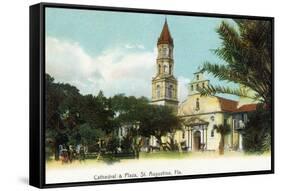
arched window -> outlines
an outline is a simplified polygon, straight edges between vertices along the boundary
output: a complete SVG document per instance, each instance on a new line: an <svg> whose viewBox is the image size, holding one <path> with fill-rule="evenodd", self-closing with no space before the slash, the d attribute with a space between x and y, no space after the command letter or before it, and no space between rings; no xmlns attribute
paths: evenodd
<svg viewBox="0 0 281 191"><path fill-rule="evenodd" d="M168 64L165 63L163 67L164 67L164 73L168 74L169 72L169 68Z"/></svg>
<svg viewBox="0 0 281 191"><path fill-rule="evenodd" d="M197 98L196 101L196 110L200 110L200 105L199 98Z"/></svg>
<svg viewBox="0 0 281 191"><path fill-rule="evenodd" d="M173 86L171 84L168 88L168 97L171 98L172 98L172 96Z"/></svg>
<svg viewBox="0 0 281 191"><path fill-rule="evenodd" d="M157 85L156 91L157 93L157 98L160 98L160 85Z"/></svg>
<svg viewBox="0 0 281 191"><path fill-rule="evenodd" d="M161 71L161 65L159 63L158 68L158 72L160 75Z"/></svg>
<svg viewBox="0 0 281 191"><path fill-rule="evenodd" d="M191 85L191 91L195 90L194 89L193 85Z"/></svg>
<svg viewBox="0 0 281 191"><path fill-rule="evenodd" d="M199 89L199 84L196 84L196 91L200 90Z"/></svg>
<svg viewBox="0 0 281 191"><path fill-rule="evenodd" d="M205 88L205 83L202 83L202 88Z"/></svg>
<svg viewBox="0 0 281 191"><path fill-rule="evenodd" d="M197 80L199 80L199 74L196 75Z"/></svg>

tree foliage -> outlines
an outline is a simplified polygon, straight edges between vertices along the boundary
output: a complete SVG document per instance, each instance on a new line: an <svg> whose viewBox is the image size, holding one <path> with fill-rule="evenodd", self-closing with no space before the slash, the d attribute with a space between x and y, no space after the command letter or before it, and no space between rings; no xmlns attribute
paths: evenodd
<svg viewBox="0 0 281 191"><path fill-rule="evenodd" d="M143 115L141 116L140 125L140 132L144 137L148 137L152 135L156 137L160 144L161 146L161 137L167 135L167 133L172 133L176 128L177 130L180 126L180 120L174 113L171 107L158 105L148 105L143 112Z"/></svg>
<svg viewBox="0 0 281 191"><path fill-rule="evenodd" d="M217 31L222 42L222 46L214 50L214 53L226 63L222 64L218 64L207 62L204 63L202 71L205 71L211 74L220 80L231 82L241 85L242 88L234 88L218 86L211 86L199 89L202 96L219 94L217 93L230 94L250 98L258 101L263 109L249 114L249 123L247 123L244 133L243 143L245 151L263 152L261 151L269 150L271 142L271 135L270 131L271 125L271 112L270 112L272 100L272 27L270 21L255 20L239 19L234 20L235 25L232 25L226 22L222 22Z"/></svg>
<svg viewBox="0 0 281 191"><path fill-rule="evenodd" d="M129 131L131 136L126 137L124 142L127 146L126 149L128 150L130 146L129 145L136 145L133 147L138 147L140 143L133 144L133 141L136 140L136 136L141 136L146 137L155 136L161 145L161 137L167 135L167 133L171 133L180 126L180 120L175 114L171 107L165 106L155 105L151 105L148 99L144 97L136 98L132 96L128 97L121 94L115 96L111 98L113 110L118 112L117 120L121 124L131 124Z"/></svg>
<svg viewBox="0 0 281 191"><path fill-rule="evenodd" d="M101 146L100 140L106 143L103 146L105 150L112 153L116 153L121 142L121 148L128 152L133 151L138 153L140 148L138 136L143 136L150 137L150 135L157 137L161 142L161 136L173 131L179 125L179 121L170 107L151 105L148 99L144 97L125 96L124 94L119 94L108 98L104 96L101 90L96 96L90 95L81 95L76 87L67 84L55 82L51 75L46 74L46 152L55 154L56 159L58 159L58 147L63 144L68 145L72 144L75 145L82 143L91 147L91 150L100 150L100 148L93 148ZM117 138L117 129L125 125L129 128L127 137L122 142Z"/></svg>
<svg viewBox="0 0 281 191"><path fill-rule="evenodd" d="M271 150L271 126L272 120L270 111L266 110L262 107L258 107L257 111L250 113L249 114L248 118L250 119L249 120L246 124L246 128L242 131L243 137L243 147L246 152L255 152L260 153Z"/></svg>
<svg viewBox="0 0 281 191"><path fill-rule="evenodd" d="M82 141L88 144L96 144L97 140L107 134L111 133L114 127L114 113L111 109L108 99L100 92L97 96L87 95L84 96L80 94L78 89L70 84L56 83L50 75L46 74L45 83L46 81L46 141L47 139L46 150L52 150L55 155L55 158L58 159L58 146L64 144L66 145L71 144L80 144Z"/></svg>
<svg viewBox="0 0 281 191"><path fill-rule="evenodd" d="M252 98L258 99L270 106L272 97L271 93L272 81L271 77L272 71L272 49L271 24L269 21L238 19L235 20L236 25L231 25L228 23L223 21L217 30L218 33L222 42L222 46L214 50L214 53L220 58L225 61L225 64L216 64L208 62L205 62L202 70L212 74L219 79L240 84L248 88L256 93L255 97L249 96ZM202 95L213 95L217 93L221 93L232 94L247 97L247 92L242 92L241 89L223 88L219 86L211 86L200 90Z"/></svg>

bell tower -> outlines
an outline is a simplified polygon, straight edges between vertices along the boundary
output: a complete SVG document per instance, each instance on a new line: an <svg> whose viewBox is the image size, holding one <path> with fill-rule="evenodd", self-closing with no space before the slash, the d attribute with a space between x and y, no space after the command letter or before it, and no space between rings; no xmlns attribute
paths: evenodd
<svg viewBox="0 0 281 191"><path fill-rule="evenodd" d="M161 33L158 39L157 44L158 53L156 61L156 75L152 79L152 104L165 105L171 106L177 108L178 104L177 91L177 79L174 77L173 72L174 68L173 49L174 48L173 39L171 36L166 18L165 22Z"/></svg>
<svg viewBox="0 0 281 191"><path fill-rule="evenodd" d="M204 88L209 86L209 80L206 80L204 77L203 73L200 69L200 68L197 70L199 71L194 73L194 77L192 81L189 84L189 96L197 94L200 94L199 90L200 88Z"/></svg>

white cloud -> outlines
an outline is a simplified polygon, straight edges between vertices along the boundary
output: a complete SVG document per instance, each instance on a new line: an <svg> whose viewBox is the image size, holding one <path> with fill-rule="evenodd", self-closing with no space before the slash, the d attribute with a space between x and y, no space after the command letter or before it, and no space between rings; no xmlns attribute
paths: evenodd
<svg viewBox="0 0 281 191"><path fill-rule="evenodd" d="M58 81L61 82L69 83L75 86L80 90L82 94L97 94L101 89L107 97L120 93L124 93L128 95L142 96L151 97L151 80L154 73L154 66L156 55L156 51L152 52L146 51L145 50L139 51L123 48L117 48L109 49L103 52L98 57L93 57L86 53L78 43L62 40L52 37L47 37L46 56L46 71ZM144 49L143 45L134 45L133 48Z"/></svg>
<svg viewBox="0 0 281 191"><path fill-rule="evenodd" d="M144 45L140 44L125 44L124 48L125 47L127 49L144 49Z"/></svg>
<svg viewBox="0 0 281 191"><path fill-rule="evenodd" d="M140 44L136 46L138 47L136 48L143 49L144 49L144 46Z"/></svg>
<svg viewBox="0 0 281 191"><path fill-rule="evenodd" d="M86 53L78 43L62 40L52 37L47 37L46 56L46 70L50 75L54 77L57 82L69 83L75 86L80 90L82 94L91 94L96 95L101 89L106 96L112 96L119 93L124 93L127 95L142 96L151 97L151 82L156 70L155 68L156 48L151 52L143 50L139 51L136 49L142 49L143 45L126 45L121 48L115 48L109 49L103 52L97 57L93 57ZM182 102L187 96L187 84L190 80L182 76L178 76L178 91L179 101Z"/></svg>

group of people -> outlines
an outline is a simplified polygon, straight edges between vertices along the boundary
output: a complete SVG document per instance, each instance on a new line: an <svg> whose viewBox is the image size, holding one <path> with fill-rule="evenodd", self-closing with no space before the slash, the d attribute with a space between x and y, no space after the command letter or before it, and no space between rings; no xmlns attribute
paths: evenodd
<svg viewBox="0 0 281 191"><path fill-rule="evenodd" d="M79 160L80 161L85 160L87 152L87 148L84 145L80 144L75 147L72 145L67 145L63 144L65 145L59 145L59 155L60 159L64 165L64 163L71 163L75 160Z"/></svg>

